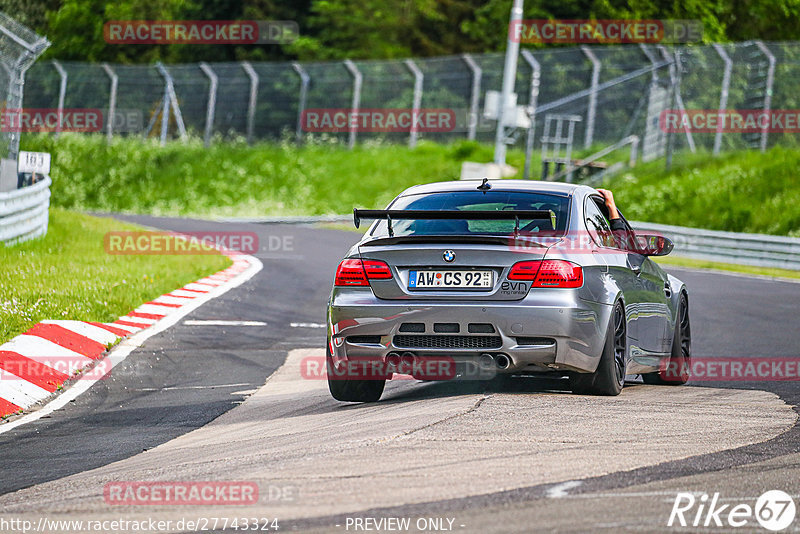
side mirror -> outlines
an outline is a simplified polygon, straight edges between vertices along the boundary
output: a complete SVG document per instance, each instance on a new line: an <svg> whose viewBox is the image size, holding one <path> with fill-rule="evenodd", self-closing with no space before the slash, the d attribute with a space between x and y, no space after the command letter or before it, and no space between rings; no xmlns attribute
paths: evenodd
<svg viewBox="0 0 800 534"><path fill-rule="evenodd" d="M665 256L671 253L674 247L674 243L668 238L662 235L656 234L640 233L636 232L634 238L634 251L645 256Z"/></svg>

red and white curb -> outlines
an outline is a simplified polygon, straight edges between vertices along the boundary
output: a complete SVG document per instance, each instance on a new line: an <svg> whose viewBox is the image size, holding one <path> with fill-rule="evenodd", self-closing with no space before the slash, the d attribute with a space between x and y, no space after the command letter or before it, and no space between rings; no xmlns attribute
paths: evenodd
<svg viewBox="0 0 800 534"><path fill-rule="evenodd" d="M253 256L223 251L234 263L228 268L179 288L142 305L111 323L105 323L65 320L43 321L0 347L0 416L10 415L43 402L60 390L66 381L80 377L72 386L38 410L14 421L0 424L0 435L20 425L40 418L62 407L101 379L148 338L165 330L202 305L247 281L262 269L262 263ZM106 347L123 340L109 352ZM93 369L83 374L93 364Z"/></svg>

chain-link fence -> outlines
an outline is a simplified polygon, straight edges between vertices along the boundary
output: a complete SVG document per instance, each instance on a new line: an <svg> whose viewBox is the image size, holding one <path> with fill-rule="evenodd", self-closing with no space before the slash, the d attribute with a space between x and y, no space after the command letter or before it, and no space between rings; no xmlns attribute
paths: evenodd
<svg viewBox="0 0 800 534"><path fill-rule="evenodd" d="M302 141L312 134L352 144L376 139L413 144L419 137L448 142L459 138L492 142L497 122L483 117L486 92L501 88L503 55L494 53L408 60L305 63L227 63L157 66L132 66L39 62L29 72L25 103L28 108L89 108L102 110L105 118L103 129L108 135L144 135L163 139L192 134L210 141L213 137L246 137L249 141L284 139ZM532 149L539 148L548 116L573 115L575 149L607 146L634 134L642 139L645 159L663 156L667 148L717 151L740 148L764 148L779 143L797 143L796 132L728 132L694 133L688 130L667 135L659 125L659 116L665 109L799 109L796 82L800 80L800 42L748 42L736 44L668 47L648 45L590 46L522 51L516 81L517 102L532 114ZM445 108L455 112L455 125L446 131L381 133L355 129L324 134L306 132L300 119L306 109L416 108ZM525 145L525 130L516 133L517 146Z"/></svg>
<svg viewBox="0 0 800 534"><path fill-rule="evenodd" d="M49 46L49 42L15 20L0 12L0 110L5 118L8 111L13 112L23 107L23 87L26 72L40 54ZM19 135L18 128L5 124L0 130L0 154L7 154L8 160L16 160L19 146Z"/></svg>
<svg viewBox="0 0 800 534"><path fill-rule="evenodd" d="M21 241L45 234L47 230L50 192L50 178L33 173L19 173L17 161L20 141L23 100L23 89L26 72L36 59L49 45L48 41L4 14L0 12L0 243L9 243Z"/></svg>

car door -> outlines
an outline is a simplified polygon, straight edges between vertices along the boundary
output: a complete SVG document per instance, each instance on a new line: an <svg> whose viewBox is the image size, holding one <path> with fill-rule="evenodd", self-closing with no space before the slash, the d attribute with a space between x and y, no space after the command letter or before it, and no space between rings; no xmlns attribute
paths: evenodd
<svg viewBox="0 0 800 534"><path fill-rule="evenodd" d="M603 257L601 259L607 266L607 271L622 291L626 303L627 329L628 337L633 340L638 340L639 334L638 316L634 313L644 297L642 283L634 274L627 263L627 254L619 248L610 227L608 220L598 207L598 203L603 202L600 197L588 196L585 201L584 212L584 222L587 232Z"/></svg>
<svg viewBox="0 0 800 534"><path fill-rule="evenodd" d="M668 287L666 273L648 257L627 248L622 255L625 259L625 263L635 278L635 292L631 301L635 303L635 308L626 312L636 316L639 347L647 352L661 354L669 351L670 338L666 335L669 330L670 316ZM629 226L629 231L636 235Z"/></svg>
<svg viewBox="0 0 800 534"><path fill-rule="evenodd" d="M673 304L671 300L672 292L666 272L659 266L649 258L645 258L642 267L643 276L652 280L660 289L660 296L654 304L654 312L661 321L660 330L660 340L657 339L658 351L662 353L666 353L670 351L672 347L673 332L675 319L674 314Z"/></svg>

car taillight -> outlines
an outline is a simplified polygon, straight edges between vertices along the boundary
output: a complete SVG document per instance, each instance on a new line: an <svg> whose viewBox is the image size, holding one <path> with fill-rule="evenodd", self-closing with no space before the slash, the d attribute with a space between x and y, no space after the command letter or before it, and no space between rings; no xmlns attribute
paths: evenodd
<svg viewBox="0 0 800 534"><path fill-rule="evenodd" d="M533 281L532 287L573 288L581 287L583 281L582 276L582 268L578 265L565 260L537 260L519 262L513 265L508 276L509 280Z"/></svg>
<svg viewBox="0 0 800 534"><path fill-rule="evenodd" d="M334 285L337 286L369 286L369 280L392 279L392 274L390 268L385 262L377 260L363 260L350 258L342 261L337 268Z"/></svg>
<svg viewBox="0 0 800 534"><path fill-rule="evenodd" d="M369 280L373 280L380 279L378 280L391 279L392 277L392 273L389 266L385 262L376 260L363 260L363 265Z"/></svg>
<svg viewBox="0 0 800 534"><path fill-rule="evenodd" d="M581 266L565 260L546 260L542 261L533 286L538 287L577 288L582 285L583 279Z"/></svg>
<svg viewBox="0 0 800 534"><path fill-rule="evenodd" d="M339 286L366 286L368 283L361 259L344 259L339 265L336 273L334 285Z"/></svg>
<svg viewBox="0 0 800 534"><path fill-rule="evenodd" d="M541 263L540 261L522 261L513 265L508 275L508 280L520 280L531 281L535 280L538 271Z"/></svg>

